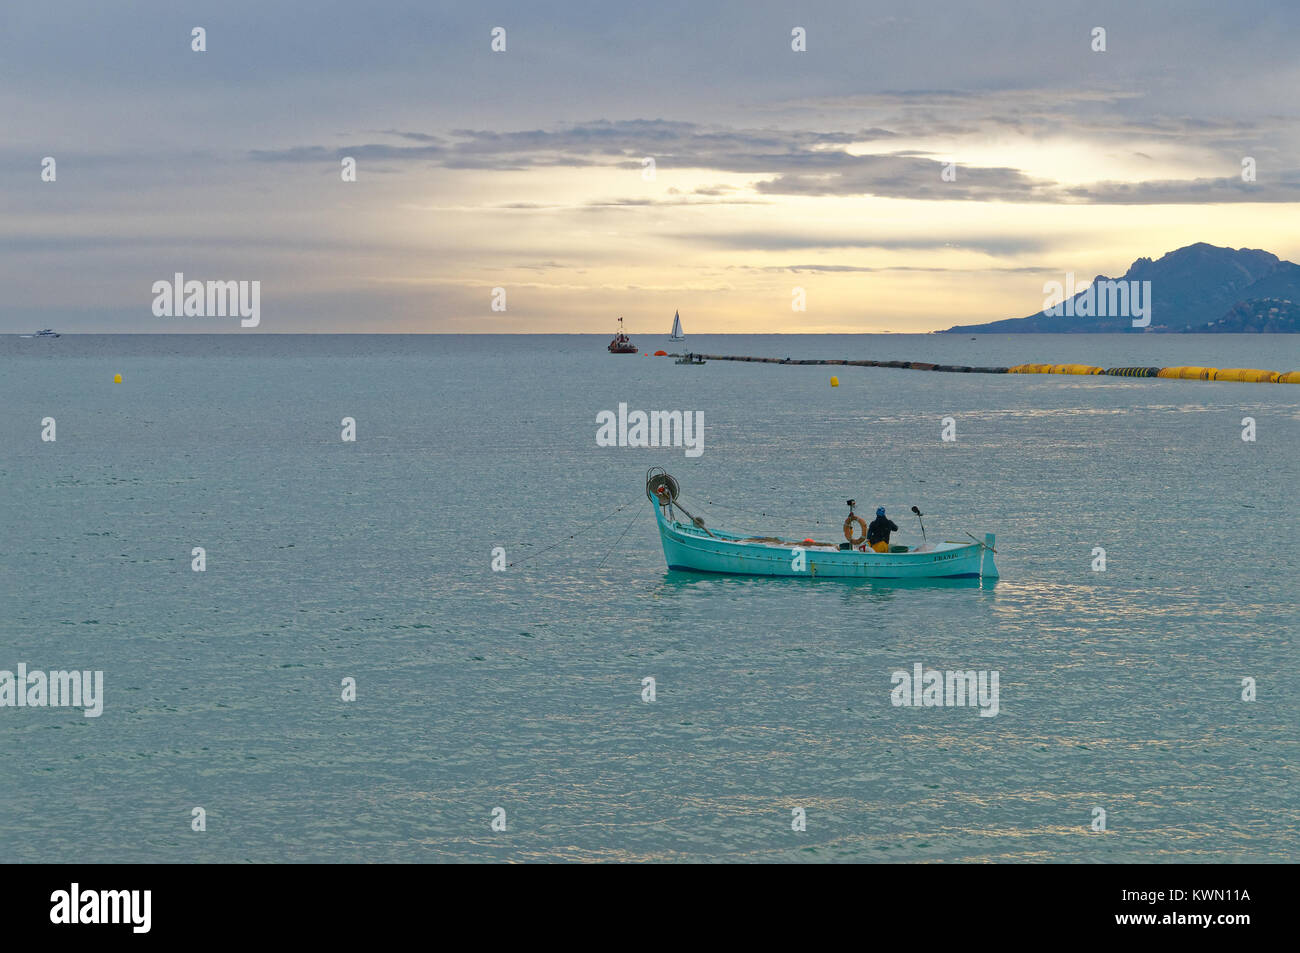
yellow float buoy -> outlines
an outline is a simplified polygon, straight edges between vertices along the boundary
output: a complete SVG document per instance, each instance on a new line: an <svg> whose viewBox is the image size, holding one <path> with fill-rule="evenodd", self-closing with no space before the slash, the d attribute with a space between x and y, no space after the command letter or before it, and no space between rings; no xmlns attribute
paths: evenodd
<svg viewBox="0 0 1300 953"><path fill-rule="evenodd" d="M839 381L837 376L832 376L830 379L830 385L833 387L839 387Z"/></svg>
<svg viewBox="0 0 1300 953"><path fill-rule="evenodd" d="M1261 369L1233 368L1218 369L1210 379L1218 381L1224 381L1268 383L1276 382L1280 375L1273 371Z"/></svg>
<svg viewBox="0 0 1300 953"><path fill-rule="evenodd" d="M1199 380L1213 380L1218 368L1195 366L1176 366L1163 368L1157 373L1157 377L1168 379Z"/></svg>
<svg viewBox="0 0 1300 953"><path fill-rule="evenodd" d="M114 375L114 383L122 383L122 375L119 373Z"/></svg>

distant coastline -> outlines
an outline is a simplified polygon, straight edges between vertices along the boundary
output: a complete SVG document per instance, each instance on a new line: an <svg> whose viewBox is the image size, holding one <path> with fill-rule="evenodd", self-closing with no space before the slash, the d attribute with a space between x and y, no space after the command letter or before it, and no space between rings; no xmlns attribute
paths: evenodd
<svg viewBox="0 0 1300 953"><path fill-rule="evenodd" d="M1300 333L1300 266L1258 249L1230 249L1199 243L1174 250L1158 260L1140 258L1117 280L1100 274L1090 282L1075 282L1073 272L1064 276L1066 281L1048 283L1058 290L1054 296L1045 285L1044 309L1027 317L953 327L935 333L1058 333L1081 334L1106 333Z"/></svg>

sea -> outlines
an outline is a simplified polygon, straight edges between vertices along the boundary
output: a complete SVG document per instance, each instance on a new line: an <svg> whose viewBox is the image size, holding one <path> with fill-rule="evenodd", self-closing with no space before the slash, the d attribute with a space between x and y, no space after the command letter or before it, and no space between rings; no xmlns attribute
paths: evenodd
<svg viewBox="0 0 1300 953"><path fill-rule="evenodd" d="M896 369L724 362L685 367L653 351L1003 366L1021 362L1300 369L1300 335L690 335L684 345L634 332L639 355L609 355L606 335L278 335L251 331L224 335L66 335L54 341L0 335L0 666L0 753L0 859L6 862L309 863L615 861L692 862L1296 862L1300 857L1297 465L1300 461L1300 386L1090 376L953 374ZM644 482L651 466L674 475L689 511L714 529L838 541L850 498L867 518L884 506L904 545L995 534L1000 579L948 585L703 575L667 570ZM701 447L600 445L597 419L620 408L698 414ZM916 668L997 675L997 705L904 703L899 678ZM102 673L101 711L16 702L17 669Z"/></svg>

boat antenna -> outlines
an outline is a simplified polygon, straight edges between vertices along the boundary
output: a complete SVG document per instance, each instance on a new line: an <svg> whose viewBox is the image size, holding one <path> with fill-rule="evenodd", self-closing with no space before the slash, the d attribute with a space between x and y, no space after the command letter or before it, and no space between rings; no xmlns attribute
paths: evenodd
<svg viewBox="0 0 1300 953"><path fill-rule="evenodd" d="M923 537L923 544L925 544L926 540L922 516L923 515L916 505L912 505L911 510L917 517L920 524Z"/></svg>

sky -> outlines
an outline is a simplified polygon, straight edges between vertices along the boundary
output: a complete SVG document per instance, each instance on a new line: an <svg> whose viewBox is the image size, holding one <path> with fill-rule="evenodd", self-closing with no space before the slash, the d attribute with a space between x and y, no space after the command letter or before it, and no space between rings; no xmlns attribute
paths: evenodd
<svg viewBox="0 0 1300 953"><path fill-rule="evenodd" d="M497 3L94 0L0 4L0 332L296 332L611 333L620 314L631 333L664 333L679 310L687 332L921 332L1030 314L1043 307L1045 282L1121 275L1137 257L1156 257L1194 242L1259 249L1300 262L1300 3L1268 2L692 3ZM155 317L153 285L180 272L189 280L260 281L260 325L249 330L230 317ZM205 30L206 51L192 50L194 27ZM344 159L355 159L356 181L343 181ZM1244 158L1254 159L1255 181L1243 181ZM55 160L54 182L42 179L47 156Z"/></svg>

